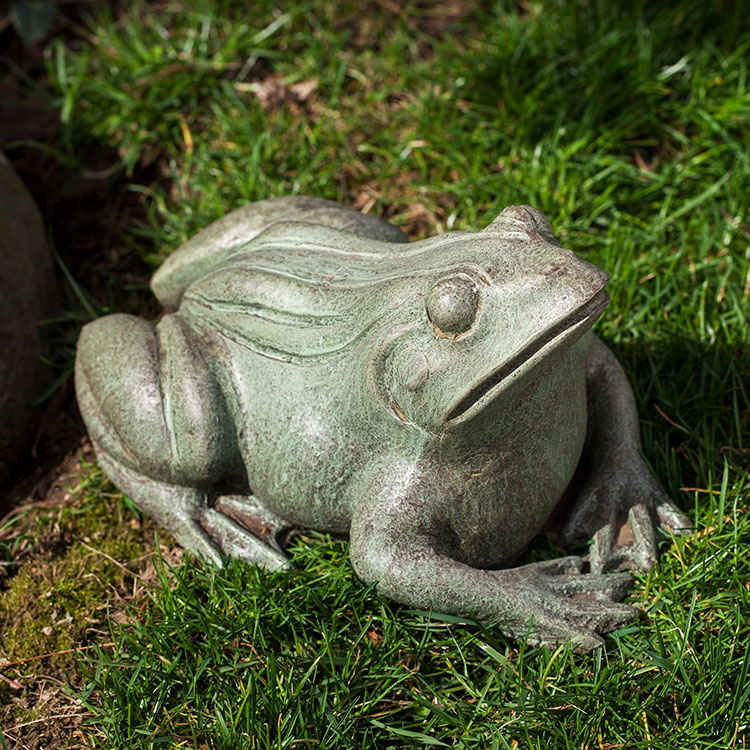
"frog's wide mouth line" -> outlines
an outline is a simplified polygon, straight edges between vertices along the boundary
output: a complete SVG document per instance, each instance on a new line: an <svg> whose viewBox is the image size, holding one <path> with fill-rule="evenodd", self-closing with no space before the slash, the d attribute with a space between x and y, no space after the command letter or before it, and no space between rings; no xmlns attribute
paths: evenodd
<svg viewBox="0 0 750 750"><path fill-rule="evenodd" d="M445 422L455 422L464 415L487 394L536 355L543 349L550 351L556 348L577 332L583 333L586 327L584 323L594 324L609 302L609 295L606 289L601 289L586 303L550 327L475 385L456 403L449 410L445 418Z"/></svg>

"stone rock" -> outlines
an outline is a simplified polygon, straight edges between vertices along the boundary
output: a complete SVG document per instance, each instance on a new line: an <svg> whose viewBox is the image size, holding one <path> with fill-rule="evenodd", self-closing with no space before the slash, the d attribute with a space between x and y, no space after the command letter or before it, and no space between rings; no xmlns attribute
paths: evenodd
<svg viewBox="0 0 750 750"><path fill-rule="evenodd" d="M8 483L19 463L30 456L30 447L36 431L39 410L30 405L43 391L48 376L42 361L39 322L54 310L57 298L51 258L46 241L42 218L32 198L6 158L0 154L0 352L0 487L0 499L6 494Z"/></svg>

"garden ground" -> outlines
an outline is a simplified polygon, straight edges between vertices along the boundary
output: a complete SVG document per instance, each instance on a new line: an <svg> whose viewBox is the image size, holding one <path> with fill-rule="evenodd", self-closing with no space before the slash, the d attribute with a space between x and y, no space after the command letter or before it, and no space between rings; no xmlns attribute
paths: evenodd
<svg viewBox="0 0 750 750"><path fill-rule="evenodd" d="M747 343L750 302L749 30L741 2L622 2L372 3L240 4L217 1L190 4L144 3L62 17L48 39L25 53L14 40L5 66L25 119L4 121L5 152L33 190L49 225L66 300L61 318L48 326L57 378L39 448L52 464L21 479L17 510L0 523L0 676L0 722L7 747L380 748L745 748L750 730L750 657L747 646L750 593L750 348ZM695 535L663 540L659 567L638 579L630 601L644 613L636 623L606 638L606 648L588 656L512 643L492 627L398 607L359 582L347 561L346 543L308 532L291 543L296 572L268 574L234 562L219 574L184 556L102 476L75 416L69 376L77 330L86 320L116 310L156 318L147 278L170 251L210 221L251 200L298 193L335 199L396 222L414 239L445 231L485 227L507 203L529 203L546 212L561 242L611 273L611 305L596 329L624 364L639 400L645 456L672 497L696 520ZM562 554L541 540L526 559Z"/></svg>

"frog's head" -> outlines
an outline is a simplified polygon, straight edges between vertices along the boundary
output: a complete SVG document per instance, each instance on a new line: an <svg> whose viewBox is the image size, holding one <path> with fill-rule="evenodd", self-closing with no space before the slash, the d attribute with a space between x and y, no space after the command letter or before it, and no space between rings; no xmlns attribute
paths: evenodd
<svg viewBox="0 0 750 750"><path fill-rule="evenodd" d="M376 388L381 402L398 420L429 431L451 430L485 412L504 395L541 376L594 324L608 303L607 273L557 244L545 216L529 206L510 206L484 230L476 233L452 233L424 241L422 273L411 281L413 294L409 303L400 306L372 362Z"/></svg>

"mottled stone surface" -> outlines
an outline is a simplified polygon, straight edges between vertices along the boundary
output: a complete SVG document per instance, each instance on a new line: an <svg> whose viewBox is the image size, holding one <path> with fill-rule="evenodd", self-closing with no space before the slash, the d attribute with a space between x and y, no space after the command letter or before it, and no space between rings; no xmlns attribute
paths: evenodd
<svg viewBox="0 0 750 750"><path fill-rule="evenodd" d="M0 352L0 489L0 500L4 494L8 480L18 463L30 459L29 448L37 427L38 411L29 405L44 390L46 373L40 359L39 321L52 312L57 301L51 261L40 214L27 190L5 158L0 153Z"/></svg>
<svg viewBox="0 0 750 750"><path fill-rule="evenodd" d="M169 312L155 325L128 315L111 315L86 326L79 341L76 378L78 401L101 464L113 481L193 552L220 565L226 554L273 568L288 563L279 539L289 527L311 527L351 536L351 562L362 579L402 603L496 622L505 633L543 645L570 641L581 651L601 644L600 634L630 621L637 612L621 602L632 581L622 568L647 569L655 565L657 528L686 529L691 524L670 502L642 460L634 398L619 364L590 330L608 302L606 273L558 245L544 215L529 206L509 206L483 231L452 233L409 244L395 227L332 203L305 197L255 203L225 217L178 250L155 275L151 288ZM530 541L544 526L562 545L593 538L590 554L512 568Z"/></svg>

